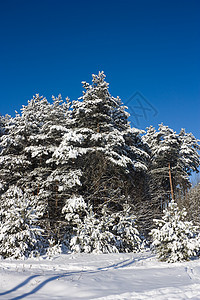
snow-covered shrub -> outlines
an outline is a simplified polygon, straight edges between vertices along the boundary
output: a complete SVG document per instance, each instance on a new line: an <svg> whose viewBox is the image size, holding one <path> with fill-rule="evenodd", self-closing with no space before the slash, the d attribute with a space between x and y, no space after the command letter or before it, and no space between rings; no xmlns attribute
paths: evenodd
<svg viewBox="0 0 200 300"><path fill-rule="evenodd" d="M49 239L48 242L49 242L49 246L46 251L47 256L50 258L54 256L62 253L62 245L59 243L55 243L57 242L53 239Z"/></svg>
<svg viewBox="0 0 200 300"><path fill-rule="evenodd" d="M189 260L191 257L196 255L199 249L200 244L196 236L197 232L197 227L193 225L193 223L186 220L186 216L187 214L185 209L180 210L174 200L172 200L164 211L164 214L161 220L154 220L155 224L157 228L151 230L150 234L152 237L152 247L155 251L161 261L172 262Z"/></svg>
<svg viewBox="0 0 200 300"><path fill-rule="evenodd" d="M65 205L63 206L62 213L63 214L66 221L65 221L64 234L62 241L63 244L68 245L65 247L69 247L69 246L72 236L74 236L77 231L77 228L81 228L80 227L83 221L84 216L87 214L87 209L88 209L87 205L84 200L84 199L81 195L77 195L73 194L71 197L65 200Z"/></svg>
<svg viewBox="0 0 200 300"><path fill-rule="evenodd" d="M71 250L74 252L97 253L107 253L118 252L116 245L116 241L115 236L110 230L110 226L112 223L111 217L105 216L100 217L96 215L91 210L85 217L83 221L77 229L76 234L72 238L70 242Z"/></svg>
<svg viewBox="0 0 200 300"><path fill-rule="evenodd" d="M62 212L65 216L65 218L68 223L71 227L71 231L73 232L74 231L73 227L79 225L82 221L82 216L84 216L86 214L87 206L82 196L76 196L74 193L70 198L66 199L65 204L62 210Z"/></svg>
<svg viewBox="0 0 200 300"><path fill-rule="evenodd" d="M106 207L104 207L101 216L94 214L91 208L90 211L84 218L82 223L77 228L76 234L72 238L70 244L71 250L75 252L98 253L109 253L128 252L137 251L140 249L141 241L139 237L139 233L136 228L135 222L135 218L133 215L129 214L129 210L119 212L111 214L106 213Z"/></svg>
<svg viewBox="0 0 200 300"><path fill-rule="evenodd" d="M0 198L0 202L1 206L0 211L0 255L4 258L12 257L16 259L39 255L42 248L42 230L37 226L37 222L38 218L42 216L42 209L40 205L36 207L33 199L19 188L15 186L11 186L6 193L3 194Z"/></svg>
<svg viewBox="0 0 200 300"><path fill-rule="evenodd" d="M121 252L135 252L140 250L141 246L141 241L139 233L137 229L136 222L136 217L131 213L130 208L126 207L124 211L118 212L114 215L114 225L112 229L112 230L115 234L117 243L117 249Z"/></svg>

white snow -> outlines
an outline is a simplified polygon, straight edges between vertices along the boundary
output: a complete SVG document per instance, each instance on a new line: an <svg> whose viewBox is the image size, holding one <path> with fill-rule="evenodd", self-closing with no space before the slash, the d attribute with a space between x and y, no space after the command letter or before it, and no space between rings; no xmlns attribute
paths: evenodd
<svg viewBox="0 0 200 300"><path fill-rule="evenodd" d="M51 260L44 257L39 259L17 260L0 260L0 299L63 299L67 300L90 299L103 300L120 299L125 299L144 300L142 299L167 300L200 299L200 261L196 260L182 263L177 263L171 264L157 261L154 255L150 252L145 252L134 254L102 254L98 255L90 254L64 254L56 256Z"/></svg>

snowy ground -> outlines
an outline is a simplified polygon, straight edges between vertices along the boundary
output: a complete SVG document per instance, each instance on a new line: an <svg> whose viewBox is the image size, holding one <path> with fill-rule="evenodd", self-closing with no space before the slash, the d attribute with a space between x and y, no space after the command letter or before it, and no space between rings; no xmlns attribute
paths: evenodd
<svg viewBox="0 0 200 300"><path fill-rule="evenodd" d="M97 299L101 300L122 299L133 299L135 300L152 299L156 300L161 299L200 299L200 260L183 263L170 264L158 262L154 256L149 252L137 254L122 254L88 255L84 254L70 255L59 255L51 260L47 259L19 261L0 260L0 299L63 299L67 300L76 299Z"/></svg>

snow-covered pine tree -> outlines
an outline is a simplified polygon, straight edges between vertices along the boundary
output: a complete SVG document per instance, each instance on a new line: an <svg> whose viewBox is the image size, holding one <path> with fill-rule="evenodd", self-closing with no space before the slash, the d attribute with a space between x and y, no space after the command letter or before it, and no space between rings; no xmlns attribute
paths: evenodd
<svg viewBox="0 0 200 300"><path fill-rule="evenodd" d="M40 254L43 249L42 236L42 231L37 224L38 220L43 214L43 207L37 202L35 197L30 198L30 196L25 193L19 188L16 186L10 186L8 190L0 197L0 201L1 205L0 210L0 214L1 218L0 223L0 256L4 258L12 257L16 259L21 258L27 258L31 256L35 256Z"/></svg>
<svg viewBox="0 0 200 300"><path fill-rule="evenodd" d="M150 176L152 185L152 192L153 198L156 197L158 202L158 206L160 206L160 211L164 207L167 202L171 199L170 189L169 174L169 163L172 174L173 190L175 189L174 170L177 166L177 162L179 154L180 148L180 143L177 134L171 129L167 126L160 124L158 132L156 132L154 128L150 127L147 132L147 135L143 137L149 145L151 152Z"/></svg>
<svg viewBox="0 0 200 300"><path fill-rule="evenodd" d="M4 189L5 191L11 185L16 183L24 189L25 188L24 181L26 185L34 183L34 178L29 179L29 174L35 166L35 162L33 162L35 154L34 150L38 147L34 138L39 132L42 125L42 119L44 116L44 111L41 111L42 104L46 106L48 105L47 99L42 99L38 94L35 98L28 102L28 106L23 106L21 115L17 113L15 117L10 119L6 126L6 132L7 134L2 137L1 142L1 170L3 170L0 175L1 180L7 177L7 185ZM34 194L34 188L29 187L30 192ZM24 149L30 149L31 148L33 153L29 153ZM11 178L5 175L9 173ZM34 140L34 143L31 141Z"/></svg>
<svg viewBox="0 0 200 300"><path fill-rule="evenodd" d="M199 206L200 200L200 183L199 183L194 186L190 188L189 192L185 194L186 195L182 197L181 200L179 199L178 198L180 207L185 206L186 210L188 214L188 219L193 221L194 224L200 227L200 204Z"/></svg>
<svg viewBox="0 0 200 300"><path fill-rule="evenodd" d="M21 114L17 114L15 118L11 118L7 123L6 130L6 134L1 139L1 145L0 162L1 172L0 177L1 189L4 193L12 184L16 184L24 190L27 194L37 196L45 204L46 208L44 215L47 221L45 227L51 231L52 225L55 229L55 222L63 207L58 208L60 204L57 195L58 185L59 181L57 177L52 175L56 168L56 164L54 161L48 162L56 148L60 143L62 138L68 127L69 101L65 104L62 100L60 94L57 98L53 97L53 104L49 103L46 98L35 95L32 100L28 101L28 105L22 107ZM44 219L42 223L44 224Z"/></svg>
<svg viewBox="0 0 200 300"><path fill-rule="evenodd" d="M187 213L185 209L180 210L173 199L168 205L164 212L162 219L158 220L154 220L157 228L153 229L150 233L152 237L152 249L156 252L158 256L161 261L172 262L189 260L191 257L196 255L199 250L200 245L199 241L199 237L197 237L197 227L193 225L193 223L186 220Z"/></svg>
<svg viewBox="0 0 200 300"><path fill-rule="evenodd" d="M102 215L94 213L91 206L80 224L79 223L71 238L70 243L70 247L72 251L77 253L81 252L88 253L98 253L96 254L105 253L117 253L119 252L116 246L116 238L112 230L114 219L112 215L108 215L105 210Z"/></svg>
<svg viewBox="0 0 200 300"><path fill-rule="evenodd" d="M79 100L73 102L72 119L72 130L66 133L60 146L56 151L53 156L61 166L67 164L73 172L80 174L79 181L75 180L77 183L74 187L73 193L78 196L82 196L87 205L92 205L94 212L98 212L105 203L109 203L109 207L113 207L113 211L117 210L121 210L124 202L128 197L130 193L134 194L138 187L135 183L136 177L142 181L142 177L146 170L146 162L148 155L145 150L141 138L141 131L135 128L131 128L127 120L128 115L125 111L120 99L112 97L108 90L108 84L105 80L105 76L102 71L97 75L93 75L92 85L83 81L85 90ZM131 200L133 203L133 196Z"/></svg>
<svg viewBox="0 0 200 300"><path fill-rule="evenodd" d="M123 211L117 212L116 213L111 215L114 220L112 224L111 232L113 232L116 238L116 246L119 252L137 252L142 249L141 248L141 242L142 242L140 238L141 235L138 230L137 221L137 217L133 213L130 206L125 204L123 208Z"/></svg>
<svg viewBox="0 0 200 300"><path fill-rule="evenodd" d="M24 140L21 135L18 135L18 124L20 117L18 114L15 118L8 117L5 123L5 133L0 139L0 170L1 168L0 177L0 194L5 193L9 187L9 186L14 185L21 179L23 178L27 169L29 168L30 164L23 152L23 148Z"/></svg>
<svg viewBox="0 0 200 300"><path fill-rule="evenodd" d="M38 194L42 188L42 185L47 177L48 174L50 174L52 166L47 165L46 161L52 157L52 154L60 143L61 140L66 130L67 122L67 116L66 116L69 106L69 105L63 102L60 94L57 99L53 97L53 104L49 103L46 98L41 97L37 94L33 99L28 102L28 105L23 107L21 117L21 122L19 127L19 131L23 133L26 129L26 144L24 148L24 152L29 160L31 161L31 172L29 172L30 180L34 185L32 188L34 194Z"/></svg>
<svg viewBox="0 0 200 300"><path fill-rule="evenodd" d="M61 95L57 97L52 97L54 103L45 103L40 110L43 117L41 121L42 125L38 134L32 137L32 146L25 148L26 153L30 153L34 162L34 168L30 175L34 179L35 185L34 193L40 197L42 201L45 201L47 208L47 212L46 216L48 225L48 231L50 236L56 241L58 241L59 237L61 214L63 205L63 196L61 192L63 190L63 186L68 179L66 176L67 170L62 168L62 170L57 167L57 162L52 157L52 155L60 144L63 136L67 131L70 125L70 103L68 97L66 102L63 101ZM41 101L39 103L41 106Z"/></svg>
<svg viewBox="0 0 200 300"><path fill-rule="evenodd" d="M159 126L158 133L152 126L148 128L147 133L143 136L143 140L147 143L150 149L150 155L149 172L151 196L153 205L161 211L164 206L171 200L171 196L169 176L169 167L171 172L174 196L176 198L186 191L190 186L189 174L190 176L192 171L198 171L198 167L200 163L198 151L200 148L198 144L198 140L194 138L191 134L188 134L182 129L179 135L167 126L160 124Z"/></svg>
<svg viewBox="0 0 200 300"><path fill-rule="evenodd" d="M200 156L198 151L200 150L200 146L199 144L200 140L196 139L192 134L193 133L187 133L186 134L185 129L182 129L178 135L180 142L181 147L180 148L179 158L180 158L178 162L182 171L180 175L180 181L179 181L183 191L184 197L186 193L188 188L191 187L191 183L189 177L192 173L193 172L194 172L198 173L200 171L198 169L200 165Z"/></svg>
<svg viewBox="0 0 200 300"><path fill-rule="evenodd" d="M47 208L46 217L47 222L46 227L49 237L57 243L59 239L61 223L61 214L64 203L65 193L64 185L71 180L66 164L64 168L58 168L56 160L52 156L61 142L63 135L70 130L70 103L68 97L66 102L63 101L61 95L57 97L52 97L54 103L50 104L45 98L37 99L40 95L35 95L38 96L31 101L32 105L37 106L37 110L40 111L41 117L41 126L39 132L32 137L32 143L29 147L25 148L26 153L30 153L34 162L34 168L30 175L34 180L35 185L34 189L34 193L38 195L44 203L44 200ZM29 110L27 106L28 111L24 112L25 118L29 118Z"/></svg>
<svg viewBox="0 0 200 300"><path fill-rule="evenodd" d="M141 248L141 242L135 221L136 217L129 211L131 211L130 207L125 206L123 211L113 213L109 211L106 205L102 209L101 214L94 213L92 207L87 210L85 215L82 220L75 229L71 239L70 244L71 250L75 252L96 253L107 253L130 252L138 252Z"/></svg>

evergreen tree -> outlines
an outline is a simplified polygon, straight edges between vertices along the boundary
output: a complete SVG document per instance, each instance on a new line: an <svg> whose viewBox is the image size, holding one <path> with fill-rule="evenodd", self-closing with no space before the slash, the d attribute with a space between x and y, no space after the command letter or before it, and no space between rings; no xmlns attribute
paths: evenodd
<svg viewBox="0 0 200 300"><path fill-rule="evenodd" d="M196 139L192 134L193 133L187 133L186 134L185 129L182 129L179 134L178 136L180 141L181 146L180 149L180 156L179 154L180 159L179 161L180 167L182 171L181 177L180 184L183 188L184 196L189 186L190 188L191 186L191 182L190 184L189 176L192 175L192 171L197 173L199 172L198 168L200 164L200 156L198 151L200 150L200 145L198 144L200 140Z"/></svg>
<svg viewBox="0 0 200 300"><path fill-rule="evenodd" d="M141 138L141 131L137 129L131 128L127 120L128 115L121 104L121 100L110 95L104 73L101 72L97 75L93 75L92 85L82 82L85 89L82 97L77 101L73 101L72 120L72 128L64 135L63 140L53 156L61 166L68 166L73 173L80 174L79 180L74 180L76 183L71 191L65 193L70 195L72 192L77 196L81 195L87 205L92 205L94 212L98 212L102 205L106 203L115 210L120 210L125 200L130 198L128 195L137 189L136 180L136 176L141 182L146 170L146 162L148 155L145 150ZM134 201L132 196L131 202ZM137 193L135 191L135 199Z"/></svg>
<svg viewBox="0 0 200 300"><path fill-rule="evenodd" d="M140 250L141 246L141 242L135 221L136 217L130 212L130 208L125 207L124 211L113 213L109 212L108 208L104 206L100 215L93 212L92 207L90 207L83 218L82 222L77 223L77 226L71 239L70 244L71 250L75 252L96 253L107 253L130 252L136 252Z"/></svg>
<svg viewBox="0 0 200 300"><path fill-rule="evenodd" d="M27 258L31 256L39 255L43 248L41 235L42 231L37 224L43 213L43 208L40 204L35 202L35 200L31 199L30 196L25 193L19 188L15 186L11 186L0 198L1 203L0 214L1 218L0 227L0 255L4 258L10 257L15 258Z"/></svg>
<svg viewBox="0 0 200 300"><path fill-rule="evenodd" d="M62 210L62 212L65 217L66 223L65 221L64 228L64 234L62 242L65 245L69 248L71 247L70 245L73 238L75 236L79 229L82 225L84 218L87 214L88 210L88 207L84 200L82 196L77 196L74 194L70 197L72 198L67 198L67 199L64 206ZM71 248L71 250L75 250L73 249Z"/></svg>
<svg viewBox="0 0 200 300"><path fill-rule="evenodd" d="M24 191L31 196L35 196L43 202L44 206L44 217L46 220L46 230L50 231L56 227L55 223L59 218L62 208L57 197L57 191L59 182L57 177L52 175L56 168L56 161L49 161L54 153L67 129L68 124L69 104L63 102L60 95L56 98L53 97L53 102L51 105L45 98L35 95L32 100L28 101L28 105L22 107L21 114L17 114L15 118L9 119L6 125L6 135L2 136L1 141L0 165L1 169L0 180L2 193L6 191L12 184L17 185ZM43 223L44 226L44 218Z"/></svg>
<svg viewBox="0 0 200 300"><path fill-rule="evenodd" d="M76 229L70 241L70 247L73 252L98 253L107 253L118 252L116 245L115 236L111 231L110 228L112 220L110 216L105 215L105 214L100 217L100 215L96 215L93 211L91 207L89 211L86 215L83 220Z"/></svg>
<svg viewBox="0 0 200 300"><path fill-rule="evenodd" d="M188 134L183 130L178 134L168 127L161 124L159 127L158 133L152 126L148 128L146 135L143 136L143 141L147 143L150 149L150 160L148 169L149 171L149 185L150 185L152 201L157 208L161 211L164 206L171 200L171 193L169 175L169 171L171 172L174 195L177 199L180 195L185 193L191 185L190 182L189 177L192 171L198 172L198 167L200 163L198 151L200 147L197 140L190 134Z"/></svg>
<svg viewBox="0 0 200 300"><path fill-rule="evenodd" d="M195 225L200 226L200 183L199 183L194 186L190 188L189 192L185 194L185 196L180 199L177 200L179 200L179 204L182 208L183 205L185 207L188 214L188 219L193 221Z"/></svg>
<svg viewBox="0 0 200 300"><path fill-rule="evenodd" d="M185 209L179 210L177 204L172 200L168 205L164 212L162 219L158 220L154 220L157 228L153 229L150 234L152 237L152 247L157 254L160 260L168 262L173 262L180 261L189 260L189 258L196 255L199 250L199 238L195 235L197 235L197 227L194 226L192 222L187 221L186 218L187 214Z"/></svg>
<svg viewBox="0 0 200 300"><path fill-rule="evenodd" d="M52 172L53 164L49 165L47 162L51 157L56 148L59 144L66 130L67 122L67 114L69 105L63 102L60 94L57 99L53 97L53 103L51 104L46 100L48 99L36 95L32 100L28 102L28 105L23 107L20 122L18 128L21 132L28 131L27 137L26 144L23 150L28 160L31 161L31 172L26 175L30 177L30 182L34 183L34 186L32 186L32 192L37 195L42 189L42 194L44 187L42 184L46 179L48 175Z"/></svg>
<svg viewBox="0 0 200 300"><path fill-rule="evenodd" d="M18 128L19 114L14 118L9 117L5 123L5 133L0 139L0 170L1 168L0 177L0 194L5 193L10 186L16 184L20 179L24 178L25 174L25 170L29 168L30 162L26 158L23 152L23 140L22 136L18 134Z"/></svg>
<svg viewBox="0 0 200 300"><path fill-rule="evenodd" d="M71 179L66 176L67 170L65 169L58 169L56 160L54 160L52 156L60 144L64 135L67 131L70 125L70 103L67 97L67 102L63 102L60 94L57 98L53 97L53 104L48 103L46 111L43 115L42 125L39 134L34 137L37 148L29 147L25 150L30 152L33 157L33 148L36 154L34 157L36 159L34 166L33 172L30 173L31 178L34 178L35 186L34 193L38 195L46 204L47 210L46 216L49 235L56 240L60 238L55 236L59 234L61 223L60 223L63 205L63 197L64 185L70 182Z"/></svg>

